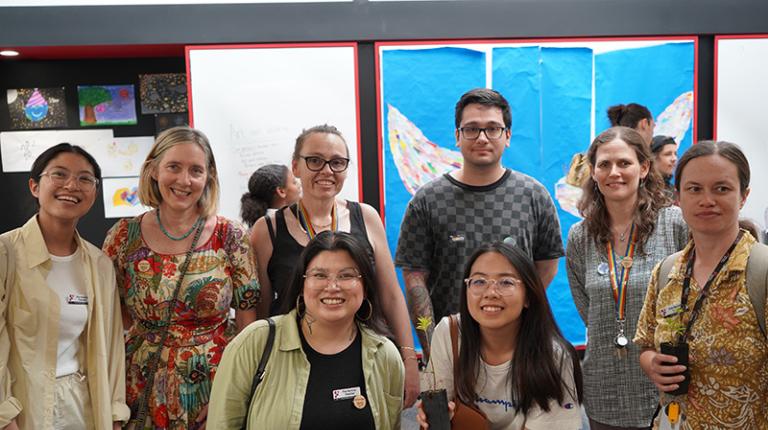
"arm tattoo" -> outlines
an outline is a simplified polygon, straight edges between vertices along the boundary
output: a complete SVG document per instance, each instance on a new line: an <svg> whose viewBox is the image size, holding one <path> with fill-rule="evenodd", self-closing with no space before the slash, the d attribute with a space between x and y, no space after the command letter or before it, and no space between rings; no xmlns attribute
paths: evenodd
<svg viewBox="0 0 768 430"><path fill-rule="evenodd" d="M426 335L423 331L417 330L417 334L423 350L428 355L429 349L429 345L435 325L433 309L429 293L425 283L429 273L425 271L417 271L403 270L407 293L407 299L410 316L415 327L418 323L419 317L428 317L432 319L433 323L428 329Z"/></svg>

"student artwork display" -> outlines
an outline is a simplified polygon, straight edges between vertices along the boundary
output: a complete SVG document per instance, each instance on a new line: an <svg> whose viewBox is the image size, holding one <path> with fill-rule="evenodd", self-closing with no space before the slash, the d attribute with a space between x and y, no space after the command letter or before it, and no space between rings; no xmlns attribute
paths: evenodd
<svg viewBox="0 0 768 430"><path fill-rule="evenodd" d="M170 113L166 114L155 114L155 136L167 129L177 126L189 125L189 119L187 113Z"/></svg>
<svg viewBox="0 0 768 430"><path fill-rule="evenodd" d="M140 90L141 114L147 114L170 113L187 112L187 88L186 75L179 73L166 73L164 74L143 74L139 75L140 85Z"/></svg>
<svg viewBox="0 0 768 430"><path fill-rule="evenodd" d="M43 151L62 142L66 142L83 147L89 152L102 164L103 154L112 143L114 138L112 129L99 129L97 130L66 130L20 131L0 132L0 155L2 159L3 172L28 172L31 168L33 162Z"/></svg>
<svg viewBox="0 0 768 430"><path fill-rule="evenodd" d="M151 209L141 204L138 197L138 189L139 177L128 177L126 178L104 178L102 182L104 208L105 210L105 218L113 218L132 217L137 216Z"/></svg>
<svg viewBox="0 0 768 430"><path fill-rule="evenodd" d="M93 86L78 86L79 110L80 126L133 125L137 124L136 105L133 85L95 85Z"/></svg>
<svg viewBox="0 0 768 430"><path fill-rule="evenodd" d="M132 137L114 138L112 142L99 150L93 154L100 164L102 171L102 176L107 177L115 177L138 176L142 165L148 154L154 142L154 136L143 136L139 137Z"/></svg>
<svg viewBox="0 0 768 430"><path fill-rule="evenodd" d="M534 177L548 189L558 208L564 242L571 226L580 219L576 206L582 192L571 168L571 159L586 151L594 136L610 126L605 112L610 105L634 102L648 106L657 122L655 133L673 136L680 144L680 154L692 143L694 115L695 40L690 37L654 40L619 40L469 43L452 45L433 43L410 44L382 43L377 45L381 166L387 236L391 250L396 249L400 223L410 198L419 187L436 177L460 167L463 161L455 140L454 107L461 94L474 87L488 87L500 91L509 101L512 111L511 141L502 158L503 165ZM557 275L547 292L557 320L567 339L577 345L585 340L584 326L573 304L566 276L565 263L561 258Z"/></svg>
<svg viewBox="0 0 768 430"><path fill-rule="evenodd" d="M40 88L8 89L6 93L10 122L10 128L14 130L56 128L66 127L65 87L57 87L55 88Z"/></svg>

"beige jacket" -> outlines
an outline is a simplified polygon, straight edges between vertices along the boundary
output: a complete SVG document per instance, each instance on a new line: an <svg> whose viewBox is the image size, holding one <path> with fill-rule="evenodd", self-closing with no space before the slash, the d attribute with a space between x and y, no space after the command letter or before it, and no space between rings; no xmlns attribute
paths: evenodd
<svg viewBox="0 0 768 430"><path fill-rule="evenodd" d="M50 257L35 215L24 226L4 234L12 244L15 255L15 282L10 291L6 291L4 282L0 283L0 389L0 429L15 418L20 430L52 429L60 306L59 297L48 287L46 279L51 268ZM111 260L100 250L76 235L83 266L88 297L88 317L85 335L81 337L81 368L87 376L95 429L111 430L115 421L128 421L130 412L125 402L125 363L121 316L114 269ZM5 247L0 246L0 280L5 280L7 273Z"/></svg>

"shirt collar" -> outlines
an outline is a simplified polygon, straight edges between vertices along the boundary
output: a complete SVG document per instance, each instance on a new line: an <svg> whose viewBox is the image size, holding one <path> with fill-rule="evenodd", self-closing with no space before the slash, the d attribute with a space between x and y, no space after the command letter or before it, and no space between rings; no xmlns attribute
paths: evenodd
<svg viewBox="0 0 768 430"><path fill-rule="evenodd" d="M50 255L46 245L38 221L36 214L21 227L21 233L24 243L24 251L26 254L26 258L29 270L50 260ZM75 239L78 247L85 252L85 246L84 242L76 230L75 233Z"/></svg>
<svg viewBox="0 0 768 430"><path fill-rule="evenodd" d="M756 241L751 235L747 234L745 230L742 230L744 233L731 254L728 261L721 271L728 272L738 272L746 270L748 259L750 249ZM681 258L677 259L670 273L670 277L676 279L684 279L686 270L686 266L690 258L691 252L693 248L693 242L691 239L682 252Z"/></svg>
<svg viewBox="0 0 768 430"><path fill-rule="evenodd" d="M283 328L279 346L280 351L288 351L297 349L301 349L301 340L298 332L299 328L297 322L297 314L295 308L288 313L282 316ZM371 354L376 352L385 341L384 337L374 332L366 326L358 323L358 328L360 329L362 337L362 346L364 350Z"/></svg>

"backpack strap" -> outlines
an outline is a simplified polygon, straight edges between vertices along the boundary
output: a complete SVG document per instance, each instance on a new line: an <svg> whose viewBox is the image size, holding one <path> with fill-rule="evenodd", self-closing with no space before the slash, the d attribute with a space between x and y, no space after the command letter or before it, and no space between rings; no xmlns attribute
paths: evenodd
<svg viewBox="0 0 768 430"><path fill-rule="evenodd" d="M682 251L680 251L666 257L662 262L660 268L659 275L657 279L657 292L664 288L668 284L669 280L669 276L674 265L674 264L682 254Z"/></svg>
<svg viewBox="0 0 768 430"><path fill-rule="evenodd" d="M456 388L456 382L459 376L459 369L458 334L458 320L457 316L453 314L449 316L450 320L450 331L452 351L453 361L454 390L454 393L457 393Z"/></svg>
<svg viewBox="0 0 768 430"><path fill-rule="evenodd" d="M269 331L268 336L263 353L262 354L258 366L257 371L253 378L249 396L246 405L246 417L245 417L243 429L248 429L248 417L251 403L256 389L263 379L265 373L265 369L273 348L276 328L274 320L270 317L267 321L269 325Z"/></svg>
<svg viewBox="0 0 768 430"><path fill-rule="evenodd" d="M746 284L749 296L756 314L760 330L764 337L766 337L766 325L765 312L766 290L768 287L768 246L759 243L755 243L752 248L748 259Z"/></svg>

